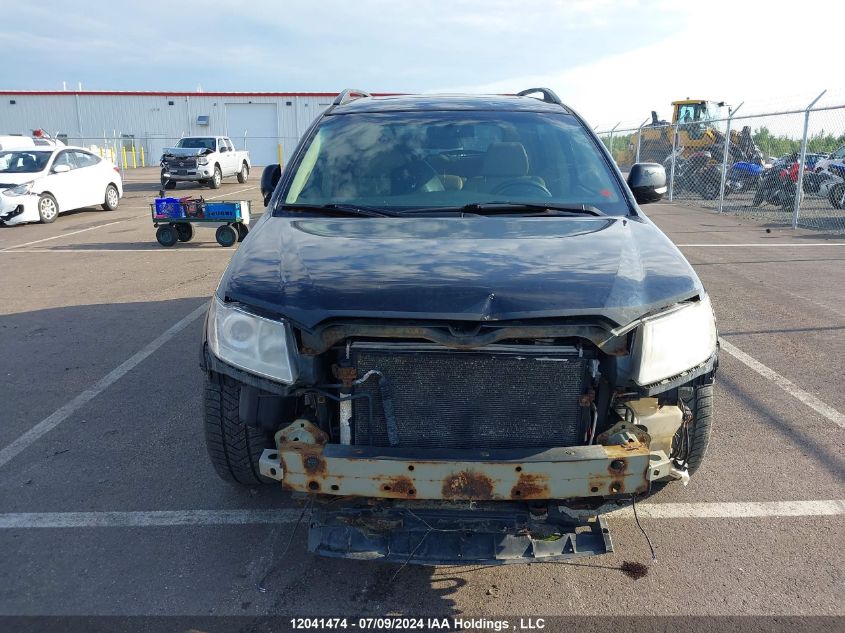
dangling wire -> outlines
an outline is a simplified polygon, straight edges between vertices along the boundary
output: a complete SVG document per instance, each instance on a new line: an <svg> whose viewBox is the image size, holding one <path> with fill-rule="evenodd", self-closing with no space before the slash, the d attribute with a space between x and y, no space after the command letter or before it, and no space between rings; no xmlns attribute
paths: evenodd
<svg viewBox="0 0 845 633"><path fill-rule="evenodd" d="M642 526L639 520L636 507L636 494L632 494L631 498L633 511L636 524L646 539L650 549L653 563L657 561L655 549L651 540L649 536L645 530Z"/></svg>

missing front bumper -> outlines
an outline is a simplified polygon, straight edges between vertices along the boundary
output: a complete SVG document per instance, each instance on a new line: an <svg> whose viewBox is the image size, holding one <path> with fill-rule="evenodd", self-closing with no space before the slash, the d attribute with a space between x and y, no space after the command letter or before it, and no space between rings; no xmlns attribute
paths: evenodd
<svg viewBox="0 0 845 633"><path fill-rule="evenodd" d="M433 500L536 500L602 497L647 492L650 482L670 476L671 463L663 451L651 452L647 444L633 441L623 446L599 445L542 449L460 450L373 447L326 444L322 432L304 420L277 433L277 449L264 450L259 462L261 475L281 482L286 489L304 493L373 498Z"/></svg>
<svg viewBox="0 0 845 633"><path fill-rule="evenodd" d="M409 508L399 506L388 510L375 508L316 509L309 522L308 549L321 556L427 565L470 564L505 564L554 561L577 557L605 554L613 551L612 539L603 516L578 521L552 507L544 517L534 517L528 509L511 507L486 510L466 510L427 508Z"/></svg>

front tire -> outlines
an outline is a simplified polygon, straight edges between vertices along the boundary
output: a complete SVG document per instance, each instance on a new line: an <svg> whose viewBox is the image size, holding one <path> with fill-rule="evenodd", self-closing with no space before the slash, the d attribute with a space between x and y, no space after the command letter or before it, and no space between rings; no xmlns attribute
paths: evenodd
<svg viewBox="0 0 845 633"><path fill-rule="evenodd" d="M243 184L247 182L249 175L249 167L245 161L242 165L241 169L237 176L237 179L239 183Z"/></svg>
<svg viewBox="0 0 845 633"><path fill-rule="evenodd" d="M119 193L115 185L109 184L106 189L104 197L104 202L102 205L103 210L110 211L116 210L119 204Z"/></svg>
<svg viewBox="0 0 845 633"><path fill-rule="evenodd" d="M161 179L161 183L162 189L168 190L172 190L176 188L176 181L164 177L164 171L162 171L160 181Z"/></svg>
<svg viewBox="0 0 845 633"><path fill-rule="evenodd" d="M832 186L828 193L829 200L832 206L837 209L842 209L845 204L843 204L843 196L845 196L845 184L839 184Z"/></svg>
<svg viewBox="0 0 845 633"><path fill-rule="evenodd" d="M234 379L217 374L212 374L205 379L204 428L207 452L214 469L223 480L247 486L253 486L273 481L260 476L259 460L264 448L274 448L272 436L259 429L245 424L239 417L239 408L240 386Z"/></svg>
<svg viewBox="0 0 845 633"><path fill-rule="evenodd" d="M219 189L221 185L222 181L222 172L219 165L215 165L213 175L209 182L211 189Z"/></svg>
<svg viewBox="0 0 845 633"><path fill-rule="evenodd" d="M39 197L38 206L38 210L40 222L45 224L54 222L58 216L59 212L59 208L56 200L50 193L44 193Z"/></svg>
<svg viewBox="0 0 845 633"><path fill-rule="evenodd" d="M692 398L684 402L692 413L692 419L688 424L685 431L684 426L680 428L673 439L672 452L672 458L682 458L686 463L689 474L692 475L697 471L704 459L709 443L713 418L713 383L694 386Z"/></svg>

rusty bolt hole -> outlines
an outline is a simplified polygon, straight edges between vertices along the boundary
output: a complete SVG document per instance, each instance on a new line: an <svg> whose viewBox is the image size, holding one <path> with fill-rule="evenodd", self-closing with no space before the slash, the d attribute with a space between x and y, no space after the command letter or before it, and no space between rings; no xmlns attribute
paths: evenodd
<svg viewBox="0 0 845 633"><path fill-rule="evenodd" d="M411 496L415 495L415 491L414 489L410 489L409 491L408 489L408 495Z"/></svg>
<svg viewBox="0 0 845 633"><path fill-rule="evenodd" d="M521 466L517 466L515 469L516 472L522 472L522 468Z"/></svg>
<svg viewBox="0 0 845 633"><path fill-rule="evenodd" d="M620 486L618 483L614 483L610 485L610 490L612 493L616 493L620 491Z"/></svg>
<svg viewBox="0 0 845 633"><path fill-rule="evenodd" d="M599 488L597 486L593 486L592 488L591 486L591 492L596 493L594 492L598 492Z"/></svg>
<svg viewBox="0 0 845 633"><path fill-rule="evenodd" d="M660 473L660 471L658 470L654 470L653 473L654 476L658 476Z"/></svg>
<svg viewBox="0 0 845 633"><path fill-rule="evenodd" d="M331 490L336 491L340 490L339 489L339 486L336 484L332 484L331 486Z"/></svg>
<svg viewBox="0 0 845 633"><path fill-rule="evenodd" d="M412 471L416 468L412 465L408 465L407 469L410 471Z"/></svg>
<svg viewBox="0 0 845 633"><path fill-rule="evenodd" d="M613 460L610 465L611 470L618 471L623 471L626 465L624 460Z"/></svg>
<svg viewBox="0 0 845 633"><path fill-rule="evenodd" d="M270 470L270 474L274 476L277 474L277 470L275 468L271 468Z"/></svg>
<svg viewBox="0 0 845 633"><path fill-rule="evenodd" d="M309 489L314 491L319 490L320 486L320 484L316 481L311 481L307 484Z"/></svg>
<svg viewBox="0 0 845 633"><path fill-rule="evenodd" d="M274 459L272 460L278 459L278 453L270 453L268 456L269 459Z"/></svg>
<svg viewBox="0 0 845 633"><path fill-rule="evenodd" d="M521 491L519 490L514 490L513 495L513 496L517 496L515 497L521 496Z"/></svg>
<svg viewBox="0 0 845 633"><path fill-rule="evenodd" d="M384 486L383 484L383 490L385 491L389 491L391 490L391 486L385 484Z"/></svg>

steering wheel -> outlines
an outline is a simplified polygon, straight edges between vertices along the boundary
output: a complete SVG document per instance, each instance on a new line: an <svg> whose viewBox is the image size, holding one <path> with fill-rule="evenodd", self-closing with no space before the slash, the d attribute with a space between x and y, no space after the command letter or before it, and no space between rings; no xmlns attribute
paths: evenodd
<svg viewBox="0 0 845 633"><path fill-rule="evenodd" d="M551 198L552 194L548 188L538 182L532 180L518 179L510 179L499 184L489 192L494 195L499 194L528 195L535 195L539 192L542 197Z"/></svg>
<svg viewBox="0 0 845 633"><path fill-rule="evenodd" d="M444 191L445 188L436 169L423 158L417 158L400 169L398 180L403 183L403 186L410 191L422 191L429 192Z"/></svg>

